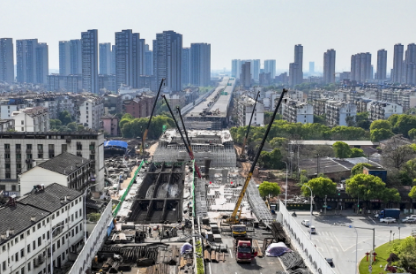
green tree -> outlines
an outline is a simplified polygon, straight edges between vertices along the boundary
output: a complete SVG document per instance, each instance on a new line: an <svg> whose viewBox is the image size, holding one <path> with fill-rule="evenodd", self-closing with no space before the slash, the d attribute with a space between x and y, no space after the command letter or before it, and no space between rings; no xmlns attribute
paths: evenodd
<svg viewBox="0 0 417 274"><path fill-rule="evenodd" d="M317 123L325 125L326 123L326 118L325 114L321 115L314 115L314 123Z"/></svg>
<svg viewBox="0 0 417 274"><path fill-rule="evenodd" d="M393 132L397 134L401 134L406 137L411 129L415 129L416 127L416 117L412 115L402 114L397 116L393 115L390 117L395 116L392 120L391 125L392 123L393 128ZM396 121L395 122L395 123L392 122Z"/></svg>
<svg viewBox="0 0 417 274"><path fill-rule="evenodd" d="M416 130L417 129L413 128L408 131L408 135L411 140L415 140L416 138Z"/></svg>
<svg viewBox="0 0 417 274"><path fill-rule="evenodd" d="M333 149L336 157L339 158L349 158L350 156L351 150L348 144L344 142L338 141L333 144Z"/></svg>
<svg viewBox="0 0 417 274"><path fill-rule="evenodd" d="M74 122L72 122L68 124L67 127L73 132L78 131L78 125Z"/></svg>
<svg viewBox="0 0 417 274"><path fill-rule="evenodd" d="M357 127L340 126L336 126L331 129L332 139L335 140L359 140L365 138L366 134L365 130L361 128Z"/></svg>
<svg viewBox="0 0 417 274"><path fill-rule="evenodd" d="M351 172L351 176L353 176L359 174L363 174L363 168L366 167L372 167L372 165L367 163L360 163L356 164L352 169Z"/></svg>
<svg viewBox="0 0 417 274"><path fill-rule="evenodd" d="M401 201L401 198L399 193L397 189L393 188L384 188L382 195L380 198L384 203L393 202L397 202Z"/></svg>
<svg viewBox="0 0 417 274"><path fill-rule="evenodd" d="M287 142L287 139L285 138L280 137L277 137L273 138L270 142L269 140L269 145L270 143L271 147L276 148L280 147Z"/></svg>
<svg viewBox="0 0 417 274"><path fill-rule="evenodd" d="M364 174L357 174L346 181L346 191L350 196L354 197L358 197L363 200L368 201L372 199L378 199L382 198L384 194L385 184L380 178L372 175Z"/></svg>
<svg viewBox="0 0 417 274"><path fill-rule="evenodd" d="M369 130L371 124L368 118L369 117L369 113L367 112L360 112L356 114L356 125L359 127L363 128L365 130Z"/></svg>
<svg viewBox="0 0 417 274"><path fill-rule="evenodd" d="M310 180L301 187L302 193L305 197L310 197L311 193L308 187L310 187L312 192L315 197L319 197L322 198L326 195L332 195L336 194L337 186L338 185L331 180L332 179L321 177L317 177L319 178L314 178Z"/></svg>
<svg viewBox="0 0 417 274"><path fill-rule="evenodd" d="M411 199L416 199L416 186L413 186L408 195Z"/></svg>
<svg viewBox="0 0 417 274"><path fill-rule="evenodd" d="M362 149L356 148L352 148L350 153L350 157L364 157L365 155Z"/></svg>
<svg viewBox="0 0 417 274"><path fill-rule="evenodd" d="M416 177L416 158L413 158L405 163L401 168L400 170L400 174L401 184L404 185L412 185Z"/></svg>
<svg viewBox="0 0 417 274"><path fill-rule="evenodd" d="M58 119L50 119L50 128L53 130L58 129L62 126L62 122Z"/></svg>
<svg viewBox="0 0 417 274"><path fill-rule="evenodd" d="M406 269L406 271L415 273L416 267L416 238L412 236L408 236L408 237L399 242L398 242L394 245L393 250L398 257L399 257L399 261L401 266Z"/></svg>
<svg viewBox="0 0 417 274"><path fill-rule="evenodd" d="M278 196L281 192L281 190L278 184L273 182L263 181L264 182L259 185L259 190L260 196L264 198L270 195L273 197Z"/></svg>
<svg viewBox="0 0 417 274"><path fill-rule="evenodd" d="M390 129L380 128L381 129L377 129L371 130L371 141L373 142L377 142L391 138L394 134Z"/></svg>
<svg viewBox="0 0 417 274"><path fill-rule="evenodd" d="M58 114L58 119L61 121L63 125L67 125L68 123L72 122L72 119L71 114L67 111L63 111Z"/></svg>
<svg viewBox="0 0 417 274"><path fill-rule="evenodd" d="M371 131L377 129L385 129L390 130L392 129L392 125L389 121L385 120L376 120L371 123L370 128Z"/></svg>

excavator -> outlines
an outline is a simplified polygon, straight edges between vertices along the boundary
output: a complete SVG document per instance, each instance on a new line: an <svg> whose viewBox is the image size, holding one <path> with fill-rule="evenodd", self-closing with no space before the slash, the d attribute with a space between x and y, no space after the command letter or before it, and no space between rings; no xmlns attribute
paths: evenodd
<svg viewBox="0 0 417 274"><path fill-rule="evenodd" d="M182 140L189 155L191 160L194 160L194 155L191 148L191 144L188 138L188 135L183 122L183 125L184 131L187 137L187 142L185 139L180 128L172 110L167 99L165 95L162 95L162 97L165 101L169 111L171 114L177 129L179 132ZM201 174L199 169L195 161L194 162L194 166L198 176L201 180ZM179 107L177 107L178 112L179 110L181 120L182 122L182 118Z"/></svg>
<svg viewBox="0 0 417 274"><path fill-rule="evenodd" d="M159 95L161 91L162 86L165 85L165 78L162 78L160 84L152 109L150 117L146 128L143 134L142 142L141 145L139 153L140 155L144 155L145 142L146 140L148 131L153 117L154 112L157 102Z"/></svg>
<svg viewBox="0 0 417 274"><path fill-rule="evenodd" d="M260 96L260 92L259 90L255 98L255 102L250 119L249 124L247 128L247 130L243 141L242 152L240 156L241 159L245 159L245 149L247 141L251 126L252 122L252 119L254 115L259 96Z"/></svg>
<svg viewBox="0 0 417 274"><path fill-rule="evenodd" d="M232 225L235 224L239 224L240 222L240 218L242 211L241 204L254 171L255 167L260 155L266 140L269 132L275 119L276 114L284 96L284 94L288 91L284 88L283 91L276 106L273 114L269 123L266 131L259 148L252 163L251 167L247 176L245 180L245 182L240 193L236 204L233 212L230 216L226 221L226 223L228 223Z"/></svg>

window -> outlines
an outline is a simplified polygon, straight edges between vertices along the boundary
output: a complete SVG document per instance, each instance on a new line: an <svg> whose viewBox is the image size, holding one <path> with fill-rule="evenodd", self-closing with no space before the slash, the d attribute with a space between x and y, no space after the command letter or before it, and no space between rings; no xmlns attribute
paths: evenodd
<svg viewBox="0 0 417 274"><path fill-rule="evenodd" d="M16 164L17 169L21 169L21 164L19 163L20 164Z"/></svg>
<svg viewBox="0 0 417 274"><path fill-rule="evenodd" d="M42 151L43 149L43 145L42 144L38 144L37 147L39 151Z"/></svg>
<svg viewBox="0 0 417 274"><path fill-rule="evenodd" d="M15 147L16 145L16 149L21 149L21 144L16 144Z"/></svg>
<svg viewBox="0 0 417 274"><path fill-rule="evenodd" d="M62 237L62 243L64 246L65 242L65 237Z"/></svg>
<svg viewBox="0 0 417 274"><path fill-rule="evenodd" d="M82 150L82 144L79 142L77 142L76 147L77 145L77 150Z"/></svg>
<svg viewBox="0 0 417 274"><path fill-rule="evenodd" d="M31 262L29 262L27 266L29 272L31 269Z"/></svg>
<svg viewBox="0 0 417 274"><path fill-rule="evenodd" d="M89 158L91 159L89 160L95 160L95 155L93 154L92 155L91 154Z"/></svg>
<svg viewBox="0 0 417 274"><path fill-rule="evenodd" d="M5 150L9 150L10 148L10 144L4 144L4 146Z"/></svg>
<svg viewBox="0 0 417 274"><path fill-rule="evenodd" d="M10 164L6 163L5 166L6 170L8 168L10 168Z"/></svg>
<svg viewBox="0 0 417 274"><path fill-rule="evenodd" d="M11 173L6 173L6 178L9 179L11 178Z"/></svg>
<svg viewBox="0 0 417 274"><path fill-rule="evenodd" d="M4 185L0 185L0 190L6 190L6 186Z"/></svg>
<svg viewBox="0 0 417 274"><path fill-rule="evenodd" d="M18 251L16 254L15 252L15 260L17 263L19 256Z"/></svg>
<svg viewBox="0 0 417 274"><path fill-rule="evenodd" d="M49 240L49 231L45 234L47 234L47 240Z"/></svg>
<svg viewBox="0 0 417 274"><path fill-rule="evenodd" d="M77 220L78 216L78 212L75 212L75 217Z"/></svg>
<svg viewBox="0 0 417 274"><path fill-rule="evenodd" d="M24 257L24 249L21 249L20 254L21 257Z"/></svg>
<svg viewBox="0 0 417 274"><path fill-rule="evenodd" d="M63 144L61 145L62 153L67 151L67 144Z"/></svg>
<svg viewBox="0 0 417 274"><path fill-rule="evenodd" d="M43 154L38 154L38 158L41 159L43 158Z"/></svg>
<svg viewBox="0 0 417 274"><path fill-rule="evenodd" d="M30 230L27 231L27 236L31 235L30 234Z"/></svg>
<svg viewBox="0 0 417 274"><path fill-rule="evenodd" d="M38 237L38 246L42 245L41 244L41 239L42 241L41 237Z"/></svg>
<svg viewBox="0 0 417 274"><path fill-rule="evenodd" d="M23 126L22 128L21 126L21 131L25 131Z"/></svg>
<svg viewBox="0 0 417 274"><path fill-rule="evenodd" d="M27 149L32 149L32 144L28 144L26 145Z"/></svg>
<svg viewBox="0 0 417 274"><path fill-rule="evenodd" d="M24 120L21 120L21 125L24 125Z"/></svg>
<svg viewBox="0 0 417 274"><path fill-rule="evenodd" d="M82 211L83 210L79 209L79 214L81 218L82 215Z"/></svg>
<svg viewBox="0 0 417 274"><path fill-rule="evenodd" d="M41 223L38 223L37 228L38 229L42 228L41 227Z"/></svg>
<svg viewBox="0 0 417 274"><path fill-rule="evenodd" d="M21 154L16 154L16 158L19 159L21 159Z"/></svg>
<svg viewBox="0 0 417 274"><path fill-rule="evenodd" d="M59 216L60 212L58 210L56 213L57 218Z"/></svg>
<svg viewBox="0 0 417 274"><path fill-rule="evenodd" d="M42 239L45 239L45 234L43 234Z"/></svg>
<svg viewBox="0 0 417 274"><path fill-rule="evenodd" d="M53 244L52 247L52 252L55 252L55 244Z"/></svg>
<svg viewBox="0 0 417 274"><path fill-rule="evenodd" d="M27 245L27 253L30 253L30 245L31 244Z"/></svg>
<svg viewBox="0 0 417 274"><path fill-rule="evenodd" d="M60 248L61 244L60 240L58 240L57 243L57 248Z"/></svg>
<svg viewBox="0 0 417 274"><path fill-rule="evenodd" d="M27 159L32 159L32 154L27 154Z"/></svg>
<svg viewBox="0 0 417 274"><path fill-rule="evenodd" d="M5 159L10 159L10 154L5 153L7 154L5 154Z"/></svg>
<svg viewBox="0 0 417 274"><path fill-rule="evenodd" d="M20 240L24 239L24 235L23 232L20 236Z"/></svg>
<svg viewBox="0 0 417 274"><path fill-rule="evenodd" d="M15 243L18 243L18 238L15 238Z"/></svg>
<svg viewBox="0 0 417 274"><path fill-rule="evenodd" d="M75 229L75 234L78 234L78 225Z"/></svg>

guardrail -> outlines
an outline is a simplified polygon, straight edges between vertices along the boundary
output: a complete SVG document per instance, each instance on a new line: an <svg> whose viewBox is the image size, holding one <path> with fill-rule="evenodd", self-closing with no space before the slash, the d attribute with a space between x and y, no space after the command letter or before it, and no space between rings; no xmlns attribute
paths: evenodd
<svg viewBox="0 0 417 274"><path fill-rule="evenodd" d="M131 187L134 182L135 182L137 175L141 168L144 162L144 160L142 160L139 166L135 172L133 177L130 182L126 190L122 196L120 200L120 201L116 207L113 212L113 216L116 217L118 212L119 211L121 206L127 195L128 194Z"/></svg>
<svg viewBox="0 0 417 274"><path fill-rule="evenodd" d="M93 258L100 248L105 239L108 235L108 231L107 227L113 225L112 207L112 203L110 199L110 201L102 213L100 218L89 237L83 248L79 254L76 260L68 273L73 274L86 273L86 270L91 266Z"/></svg>
<svg viewBox="0 0 417 274"><path fill-rule="evenodd" d="M308 236L306 235L304 231L295 219L293 219L283 203L280 200L279 213L283 214L276 219L281 220L284 228L284 229L291 238L291 242L298 251L303 258L305 262L313 273L321 274L336 273L316 248L314 244L310 241Z"/></svg>

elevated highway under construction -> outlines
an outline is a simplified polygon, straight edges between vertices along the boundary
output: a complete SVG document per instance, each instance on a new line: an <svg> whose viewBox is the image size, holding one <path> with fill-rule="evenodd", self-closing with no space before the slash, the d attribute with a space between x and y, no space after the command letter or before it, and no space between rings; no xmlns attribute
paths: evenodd
<svg viewBox="0 0 417 274"><path fill-rule="evenodd" d="M236 78L223 77L217 88L204 100L187 113L185 117L185 123L188 129L206 129L219 130L227 127L230 115L229 108L232 98L232 94L236 84Z"/></svg>

